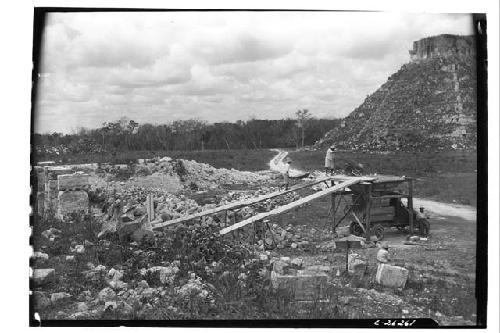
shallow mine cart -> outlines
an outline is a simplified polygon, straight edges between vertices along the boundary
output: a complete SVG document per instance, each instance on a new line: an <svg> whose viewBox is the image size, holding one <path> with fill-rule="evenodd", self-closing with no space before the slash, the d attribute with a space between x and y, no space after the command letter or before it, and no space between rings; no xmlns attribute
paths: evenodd
<svg viewBox="0 0 500 333"><path fill-rule="evenodd" d="M382 176L377 176L375 180L360 183L350 186L348 190L332 194L333 223L335 228L343 221L350 221L350 232L355 235L360 236L364 236L368 239L375 235L379 241L384 238L384 230L391 228L396 228L402 231L407 229L412 236L417 229L421 236L428 236L430 228L429 221L422 215L413 210L413 179L406 177ZM335 215L343 198L345 202L344 214L340 219L336 220ZM403 203L402 199L406 199L407 205ZM351 200L346 200L345 196L349 196ZM336 197L340 197L336 206ZM400 189L406 187L406 191Z"/></svg>

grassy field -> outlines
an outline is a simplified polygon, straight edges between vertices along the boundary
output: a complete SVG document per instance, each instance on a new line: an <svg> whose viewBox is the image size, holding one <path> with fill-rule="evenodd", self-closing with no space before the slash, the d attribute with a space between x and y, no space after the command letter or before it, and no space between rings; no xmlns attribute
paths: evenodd
<svg viewBox="0 0 500 333"><path fill-rule="evenodd" d="M363 164L367 173L403 175L417 178L415 185L415 196L429 198L447 202L452 202L476 206L477 180L477 157L476 152L452 151L446 152L418 152L414 153L400 152L387 154L360 152L341 152L336 155L336 162L341 169L346 161L351 160ZM307 171L324 169L324 151L293 151L289 153L293 161L293 166Z"/></svg>

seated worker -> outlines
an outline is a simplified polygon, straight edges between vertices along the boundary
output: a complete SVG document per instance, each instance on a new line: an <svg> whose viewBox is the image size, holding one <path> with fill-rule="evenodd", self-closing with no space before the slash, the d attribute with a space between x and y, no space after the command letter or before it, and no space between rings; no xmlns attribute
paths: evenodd
<svg viewBox="0 0 500 333"><path fill-rule="evenodd" d="M381 264L387 264L390 262L390 258L388 250L389 248L388 242L385 241L381 243L381 246L378 252L377 251L377 256L376 258L378 263Z"/></svg>
<svg viewBox="0 0 500 333"><path fill-rule="evenodd" d="M345 163L344 171L349 175L351 175L356 176L361 175L364 170L364 168L363 164L355 162L351 160L350 160Z"/></svg>
<svg viewBox="0 0 500 333"><path fill-rule="evenodd" d="M325 175L328 175L329 172L331 176L332 174L333 176L334 164L334 159L335 145L332 144L327 150L326 152L325 159Z"/></svg>

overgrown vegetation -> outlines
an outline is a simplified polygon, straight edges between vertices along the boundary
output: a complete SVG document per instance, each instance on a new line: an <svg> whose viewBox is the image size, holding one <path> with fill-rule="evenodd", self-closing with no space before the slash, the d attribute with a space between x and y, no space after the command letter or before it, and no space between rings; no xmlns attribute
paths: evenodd
<svg viewBox="0 0 500 333"><path fill-rule="evenodd" d="M45 309L36 309L44 319L62 318L74 312L75 303L85 295L93 297L106 287L106 273L111 268L124 270L123 282L136 289L140 281L145 280L151 288L164 286L157 275L140 273L142 269L178 261L180 269L172 285L164 288L164 293L151 307L151 299L144 298L131 305L133 311L122 312L119 308L112 311L106 310L87 314L86 319L156 319L160 320L179 319L253 319L346 318L349 314L341 309L335 300L334 287L328 291L331 302L324 303L314 302L304 306L293 302L286 292L273 290L266 270L270 263L256 259L251 244L243 243L232 237L218 237L212 227L179 226L164 233L158 233L154 246L120 243L117 237L97 240L96 220L88 216L74 215L72 224L59 222L51 213L43 219L38 218L34 228L34 249L49 254L49 260L33 259L30 264L35 268L55 268L57 273L55 282L39 287L32 286L32 290L47 293L65 292L72 296L68 299ZM178 293L178 288L191 281L193 274L202 281L209 294L207 298L192 297L187 299ZM73 254L74 259L69 261L64 258L75 244L86 244L84 253ZM51 242L40 235L43 231L54 227L62 232ZM100 265L106 266L106 270L100 271L89 278L89 271Z"/></svg>
<svg viewBox="0 0 500 333"><path fill-rule="evenodd" d="M280 147L298 147L313 144L323 136L326 132L339 123L337 119L320 119L314 118L307 112L300 114L298 119L267 120L255 119L233 123L226 122L210 124L206 122L195 120L181 120L161 125L143 124L139 125L135 121L123 118L115 122L105 123L101 128L95 129L80 128L77 133L64 135L60 133L44 134L34 134L36 153L40 159L61 158L67 156L90 154L119 154L140 151L189 151L249 149L258 149Z"/></svg>

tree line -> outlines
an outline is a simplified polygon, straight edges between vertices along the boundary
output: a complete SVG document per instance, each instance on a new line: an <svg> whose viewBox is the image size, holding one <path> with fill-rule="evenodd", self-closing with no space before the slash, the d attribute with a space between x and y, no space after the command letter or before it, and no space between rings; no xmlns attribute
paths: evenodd
<svg viewBox="0 0 500 333"><path fill-rule="evenodd" d="M297 148L313 144L327 132L340 124L340 119L320 119L312 117L307 110L301 110L296 113L297 119L290 118L277 120L250 119L246 121L211 123L194 119L186 120L177 120L167 124L155 125L147 123L141 124L127 118L122 118L114 122L104 123L100 128L94 129L80 128L76 133L64 135L60 133L44 134L34 134L34 144L38 154L88 153L154 150L179 151L233 149Z"/></svg>

